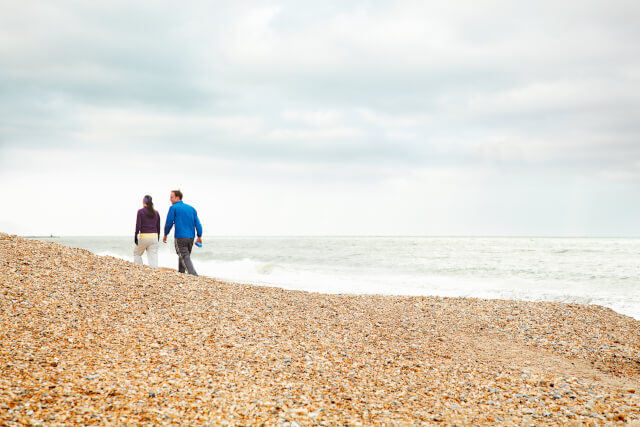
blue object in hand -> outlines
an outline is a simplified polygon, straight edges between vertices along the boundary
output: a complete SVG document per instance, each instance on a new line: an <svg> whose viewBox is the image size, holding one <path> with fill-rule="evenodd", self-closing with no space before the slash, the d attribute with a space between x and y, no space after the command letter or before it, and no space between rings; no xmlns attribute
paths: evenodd
<svg viewBox="0 0 640 427"><path fill-rule="evenodd" d="M202 247L202 243L196 242L195 245L199 247Z"/></svg>

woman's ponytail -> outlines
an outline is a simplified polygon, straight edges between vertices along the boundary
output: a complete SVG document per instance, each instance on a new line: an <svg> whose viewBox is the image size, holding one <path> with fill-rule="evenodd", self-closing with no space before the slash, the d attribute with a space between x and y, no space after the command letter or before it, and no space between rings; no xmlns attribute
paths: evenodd
<svg viewBox="0 0 640 427"><path fill-rule="evenodd" d="M147 205L147 214L149 218L154 218L155 216L155 211L153 205L152 197L149 195L145 195L143 200Z"/></svg>

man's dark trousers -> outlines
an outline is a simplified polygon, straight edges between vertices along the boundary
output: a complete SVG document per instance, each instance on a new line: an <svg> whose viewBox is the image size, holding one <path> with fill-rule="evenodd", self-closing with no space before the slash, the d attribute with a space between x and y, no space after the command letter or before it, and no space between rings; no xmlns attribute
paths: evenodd
<svg viewBox="0 0 640 427"><path fill-rule="evenodd" d="M197 276L197 274L190 258L190 253L191 253L194 241L194 238L175 238L175 248L179 258L179 266L178 268L179 272L184 273L186 269L186 271L190 274Z"/></svg>

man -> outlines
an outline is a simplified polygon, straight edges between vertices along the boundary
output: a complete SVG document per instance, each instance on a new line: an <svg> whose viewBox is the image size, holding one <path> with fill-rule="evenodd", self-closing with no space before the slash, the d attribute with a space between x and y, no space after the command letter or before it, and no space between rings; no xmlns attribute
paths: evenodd
<svg viewBox="0 0 640 427"><path fill-rule="evenodd" d="M166 243L167 237L175 223L175 228L174 237L176 252L179 258L179 272L184 273L186 271L190 274L198 276L193 266L190 256L195 236L197 230L197 243L202 244L202 227L198 218L196 210L193 207L182 202L183 193L179 190L173 190L170 195L170 200L172 204L168 212L164 230L163 242Z"/></svg>

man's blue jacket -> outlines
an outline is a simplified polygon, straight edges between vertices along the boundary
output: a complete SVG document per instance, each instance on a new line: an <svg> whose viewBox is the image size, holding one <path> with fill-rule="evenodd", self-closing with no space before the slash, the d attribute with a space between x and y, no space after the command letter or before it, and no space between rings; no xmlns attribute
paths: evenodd
<svg viewBox="0 0 640 427"><path fill-rule="evenodd" d="M175 229L174 238L194 238L195 236L194 228L197 232L197 236L202 237L202 227L197 215L196 210L191 206L180 201L178 201L171 206L168 212L164 230L164 235L168 235L175 223Z"/></svg>

